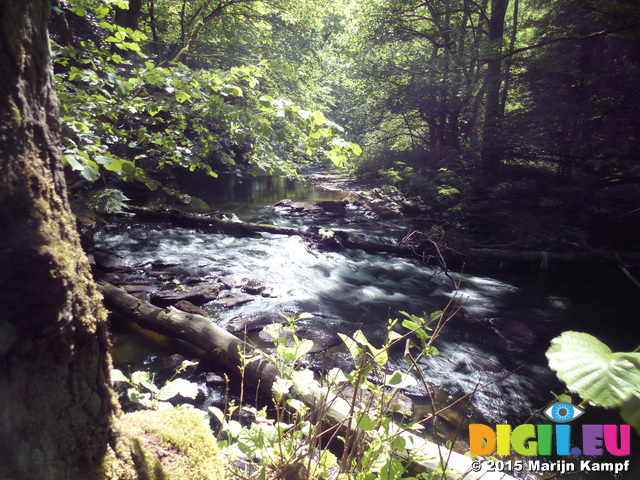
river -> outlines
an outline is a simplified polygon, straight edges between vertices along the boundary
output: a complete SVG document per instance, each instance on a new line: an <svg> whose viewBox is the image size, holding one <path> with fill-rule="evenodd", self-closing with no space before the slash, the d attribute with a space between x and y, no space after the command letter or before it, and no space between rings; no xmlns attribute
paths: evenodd
<svg viewBox="0 0 640 480"><path fill-rule="evenodd" d="M263 234L258 238L239 238L158 224L116 223L106 226L96 238L98 248L114 250L134 269L127 281L143 284L159 261L170 281L179 284L194 278L209 284L230 277L264 287L262 293L231 309L214 302L203 306L216 323L230 329L239 322L260 323L297 311L316 315L302 326L315 338L327 338L361 328L373 342L380 341L385 331L387 319L399 316L401 311L419 315L442 309L453 299L463 308L434 343L442 353L419 363L440 408L464 395L474 393L453 410L449 420L518 425L552 400L551 390L560 393L563 387L549 369L544 354L551 338L569 328L594 334L614 348L631 350L640 344L636 316L640 309L640 300L633 287L611 273L593 272L574 275L570 271L547 276L543 270L528 274L493 271L489 275L453 273L460 287L456 293L449 278L419 262L386 255L368 254L358 250L322 251L311 248L299 237ZM286 197L296 201L340 200L346 193L271 177L259 177L241 182L237 179L192 185L190 191L219 210L233 214L245 221L270 222L284 226L299 226L306 221L269 206ZM136 368L168 350L147 341L121 335L114 337L116 361L121 368ZM339 225L323 224L323 228L340 228L368 236L401 238L408 228L402 224L370 220L355 211ZM431 410L424 385L406 392L415 398L417 412ZM633 477L590 473L570 477L588 480ZM207 405L220 401L220 391L206 387ZM616 416L594 412L596 421L604 415L611 423L620 423ZM402 365L399 353L390 363Z"/></svg>

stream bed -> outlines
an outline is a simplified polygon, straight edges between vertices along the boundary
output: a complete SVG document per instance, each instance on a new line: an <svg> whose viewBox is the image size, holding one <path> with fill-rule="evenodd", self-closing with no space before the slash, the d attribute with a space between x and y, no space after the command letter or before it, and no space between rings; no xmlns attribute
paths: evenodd
<svg viewBox="0 0 640 480"><path fill-rule="evenodd" d="M360 327L374 344L383 338L388 318L397 318L402 310L419 316L443 309L452 301L462 307L435 343L441 354L419 362L428 385L407 390L417 412L430 412L432 400L438 410L466 394L470 396L453 409L448 421L518 425L554 399L551 392L562 393L563 387L549 369L544 354L552 338L569 328L592 333L616 350L631 350L640 343L636 319L640 306L638 294L619 277L614 285L604 274L545 276L545 271L532 271L529 275L495 272L489 275L452 273L452 279L461 286L456 292L449 277L417 261L354 250L324 251L313 248L297 236L263 234L252 238L238 238L197 229L178 228L165 224L138 224L126 219L106 226L95 238L98 249L116 252L130 269L121 283L144 285L153 277L157 285L176 285L225 283L233 301L215 300L201 306L223 328L236 331L247 325L256 328L296 312L309 312L315 316L301 325L311 338L333 345L337 332L349 334ZM259 177L224 189L200 184L194 193L219 210L243 220L304 228L306 219L288 215L273 204L286 197L298 201L341 200L347 193L281 180ZM173 346L138 338L131 333L114 336L114 362L125 371L152 364L157 356L169 353ZM409 228L401 223L382 222L353 209L337 225L326 223L319 226L346 230L368 237L400 239ZM223 391L203 385L206 406L222 401ZM570 478L591 479L634 478L590 473ZM390 360L391 366L402 366L402 351ZM611 423L620 423L615 414L608 417Z"/></svg>

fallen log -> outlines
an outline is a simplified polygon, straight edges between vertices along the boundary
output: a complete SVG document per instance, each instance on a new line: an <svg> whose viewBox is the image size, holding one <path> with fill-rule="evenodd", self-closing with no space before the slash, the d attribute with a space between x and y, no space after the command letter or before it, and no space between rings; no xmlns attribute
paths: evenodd
<svg viewBox="0 0 640 480"><path fill-rule="evenodd" d="M172 307L162 309L128 294L107 282L102 281L98 283L108 305L126 316L142 327L185 341L203 350L206 356L213 358L234 371L240 372L240 368L244 363L244 379L270 392L273 383L279 375L277 367L249 345L225 330L217 326L208 318L199 315L182 312ZM510 475L489 471L485 465L478 471L474 471L474 464L470 458L429 441L403 429L396 425L394 433L405 438L406 450L400 456L407 460L411 457L411 464L422 470L432 472L442 469L448 473L442 477L451 480L463 478L470 480L516 480ZM336 392L328 391L317 384L303 391L294 385L291 394L311 407L323 405L324 417L332 422L355 430L357 422L351 417L352 410L348 402ZM252 359L246 364L247 357Z"/></svg>

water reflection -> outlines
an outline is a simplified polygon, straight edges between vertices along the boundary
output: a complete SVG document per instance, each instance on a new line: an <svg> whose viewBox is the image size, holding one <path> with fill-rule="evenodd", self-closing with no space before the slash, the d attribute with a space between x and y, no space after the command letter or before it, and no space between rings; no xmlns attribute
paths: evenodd
<svg viewBox="0 0 640 480"><path fill-rule="evenodd" d="M260 211L264 206L274 204L283 199L290 199L294 201L310 201L341 200L348 194L344 192L323 189L291 179L276 176L264 175L247 178L240 177L232 173L223 173L217 178L209 177L189 176L184 178L184 191L203 200L208 204L224 212L233 212L246 220L252 220L263 216Z"/></svg>

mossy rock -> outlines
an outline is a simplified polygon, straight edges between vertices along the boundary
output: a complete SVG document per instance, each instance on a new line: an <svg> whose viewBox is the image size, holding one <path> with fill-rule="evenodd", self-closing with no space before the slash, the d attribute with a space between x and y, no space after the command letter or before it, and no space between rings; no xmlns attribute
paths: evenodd
<svg viewBox="0 0 640 480"><path fill-rule="evenodd" d="M131 413L123 416L120 420L120 442L116 452L117 460L107 469L109 477L121 480L219 480L225 479L225 465L220 454L216 441L206 422L199 413L191 410L172 409L159 411L150 410Z"/></svg>

